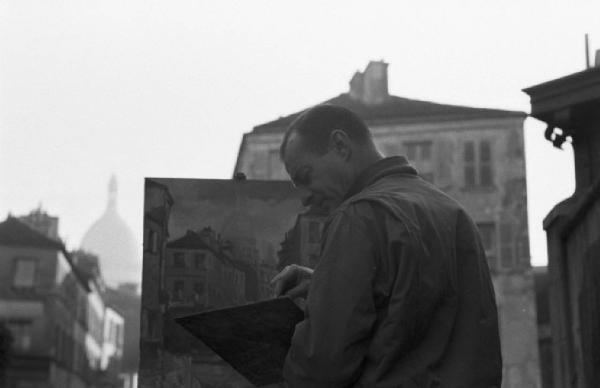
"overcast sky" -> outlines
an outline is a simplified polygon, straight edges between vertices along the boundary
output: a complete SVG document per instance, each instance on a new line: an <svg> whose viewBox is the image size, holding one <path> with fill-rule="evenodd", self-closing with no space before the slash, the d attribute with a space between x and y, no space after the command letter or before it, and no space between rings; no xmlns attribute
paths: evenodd
<svg viewBox="0 0 600 388"><path fill-rule="evenodd" d="M40 203L49 212L60 217L60 231L70 248L76 248L87 228L104 210L109 177L114 172L119 179L119 211L137 235L141 236L143 177L230 178L242 135L256 125L296 111L347 91L349 78L371 60L386 60L389 65L389 90L393 95L453 104L530 111L528 98L520 89L585 69L584 33L590 33L591 49L600 48L600 1L347 1L190 1L116 0L90 1L0 0L0 216L26 214ZM530 226L533 264L546 263L545 236L540 226L544 216L556 202L570 195L574 187L572 154L568 145L565 151L554 150L543 138L544 124L528 118L525 127Z"/></svg>

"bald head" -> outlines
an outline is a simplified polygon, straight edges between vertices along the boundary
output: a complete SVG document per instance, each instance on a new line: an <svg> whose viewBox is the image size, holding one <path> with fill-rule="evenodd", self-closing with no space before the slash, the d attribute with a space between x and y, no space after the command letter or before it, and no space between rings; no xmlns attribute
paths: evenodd
<svg viewBox="0 0 600 388"><path fill-rule="evenodd" d="M357 115L347 109L332 105L319 105L304 112L291 124L286 133L280 150L281 158L294 185L306 194L304 203L328 211L339 205L358 175L369 166L382 158L375 146L367 126Z"/></svg>
<svg viewBox="0 0 600 388"><path fill-rule="evenodd" d="M286 148L291 135L294 134L301 140L306 151L312 152L318 155L324 154L328 149L332 132L336 130L340 130L344 132L352 142L359 146L374 147L372 137L370 132L364 121L351 111L342 107L330 104L322 104L311 108L301 113L290 125L287 130L280 148L280 155L283 160L286 152Z"/></svg>

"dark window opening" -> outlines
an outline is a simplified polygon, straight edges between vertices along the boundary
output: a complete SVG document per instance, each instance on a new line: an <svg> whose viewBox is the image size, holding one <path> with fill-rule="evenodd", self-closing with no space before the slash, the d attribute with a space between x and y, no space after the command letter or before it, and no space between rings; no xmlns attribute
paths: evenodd
<svg viewBox="0 0 600 388"><path fill-rule="evenodd" d="M178 252L173 254L173 267L181 268L185 268L185 257L184 253Z"/></svg>

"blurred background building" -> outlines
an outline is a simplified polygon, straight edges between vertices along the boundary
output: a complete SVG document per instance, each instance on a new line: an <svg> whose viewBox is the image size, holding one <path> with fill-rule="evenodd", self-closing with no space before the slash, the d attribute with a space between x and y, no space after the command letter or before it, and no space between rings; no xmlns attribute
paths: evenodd
<svg viewBox="0 0 600 388"><path fill-rule="evenodd" d="M10 338L6 360L2 361L5 367L0 386L13 388L44 387L60 388L81 387L132 388L136 386L139 351L139 312L140 300L139 289L140 258L136 256L136 246L133 234L117 213L116 204L116 179L112 177L109 186L109 199L105 214L90 228L82 243L82 249L68 251L60 238L58 217L48 215L41 207L24 216L17 217L9 216L0 226L0 324Z"/></svg>
<svg viewBox="0 0 600 388"><path fill-rule="evenodd" d="M355 112L367 122L379 149L385 156L404 155L416 167L420 175L460 202L465 207L477 224L483 239L496 292L499 311L504 370L503 387L541 387L534 277L530 262L527 217L527 197L523 126L526 114L522 112L441 104L391 95L388 90L388 64L382 61L371 61L364 71L355 73L351 78L349 90L324 102L343 106ZM242 172L250 179L288 179L279 156L279 149L286 127L302 112L297 112L260 125L243 136L234 173ZM308 217L300 217L296 228L289 232L280 252L280 266L293 262L314 266L315 257L289 257L286 253L290 245L301 244L308 253L311 245L311 226ZM313 225L312 230L316 232L320 227Z"/></svg>
<svg viewBox="0 0 600 388"><path fill-rule="evenodd" d="M141 256L139 247L133 232L120 215L118 211L118 185L117 178L113 174L108 183L107 202L105 210L98 220L94 221L84 235L80 244L81 250L97 256L99 265L101 269L101 278L105 285L105 299L124 319L123 338L123 353L120 368L121 378L126 388L137 386L137 374L139 358L140 311L141 297L140 293L141 273Z"/></svg>
<svg viewBox="0 0 600 388"><path fill-rule="evenodd" d="M12 341L2 386L13 388L38 387L124 387L120 369L123 353L123 316L107 300L103 282L99 276L97 258L80 252L68 252L61 241L57 239L58 218L47 216L40 208L24 218L29 225L17 218L9 216L0 226L0 321L10 330ZM40 221L40 228L34 228L36 219Z"/></svg>
<svg viewBox="0 0 600 388"><path fill-rule="evenodd" d="M94 253L100 258L104 280L110 286L114 288L123 283L131 283L139 286L141 279L141 259L140 250L133 231L125 222L118 212L118 183L114 174L110 179L108 187L108 196L105 211L99 219L93 222L82 238L80 246L83 250Z"/></svg>

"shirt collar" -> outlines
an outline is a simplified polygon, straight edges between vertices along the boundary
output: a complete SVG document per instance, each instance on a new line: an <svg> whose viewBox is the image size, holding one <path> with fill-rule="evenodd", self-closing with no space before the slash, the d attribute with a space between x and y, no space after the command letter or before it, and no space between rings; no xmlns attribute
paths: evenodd
<svg viewBox="0 0 600 388"><path fill-rule="evenodd" d="M407 159L402 156L395 156L393 157L383 158L371 165L361 172L355 180L346 194L344 199L347 199L358 193L376 181L386 176L394 174L404 174L416 176L417 172L415 168L409 164Z"/></svg>

